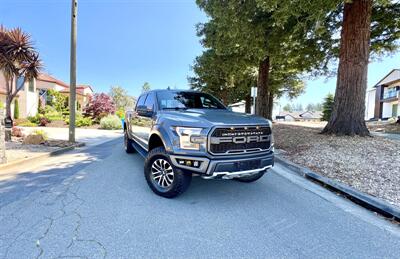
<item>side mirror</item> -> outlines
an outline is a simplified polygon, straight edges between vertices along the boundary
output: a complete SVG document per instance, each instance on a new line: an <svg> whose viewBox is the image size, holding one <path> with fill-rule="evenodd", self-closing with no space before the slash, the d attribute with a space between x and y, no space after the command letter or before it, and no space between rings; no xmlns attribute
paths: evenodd
<svg viewBox="0 0 400 259"><path fill-rule="evenodd" d="M153 115L153 110L149 110L146 105L141 105L137 107L137 114L140 116L148 117L152 117Z"/></svg>
<svg viewBox="0 0 400 259"><path fill-rule="evenodd" d="M232 107L228 107L226 108L230 111L233 111Z"/></svg>

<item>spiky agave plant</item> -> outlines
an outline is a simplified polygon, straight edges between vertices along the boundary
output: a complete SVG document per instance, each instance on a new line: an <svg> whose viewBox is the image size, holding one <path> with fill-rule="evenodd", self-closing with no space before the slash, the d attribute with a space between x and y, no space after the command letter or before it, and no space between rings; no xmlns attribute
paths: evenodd
<svg viewBox="0 0 400 259"><path fill-rule="evenodd" d="M19 28L8 29L1 25L0 26L0 69L3 73L6 80L6 115L11 117L11 103L26 82L38 77L39 74L42 68L42 63L37 52L33 46L30 35Z"/></svg>

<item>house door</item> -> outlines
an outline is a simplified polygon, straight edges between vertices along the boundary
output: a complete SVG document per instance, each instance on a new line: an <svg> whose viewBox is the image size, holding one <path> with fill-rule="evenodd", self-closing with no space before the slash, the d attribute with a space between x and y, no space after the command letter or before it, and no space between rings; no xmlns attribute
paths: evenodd
<svg viewBox="0 0 400 259"><path fill-rule="evenodd" d="M397 117L398 115L398 104L393 104L392 109L392 117Z"/></svg>

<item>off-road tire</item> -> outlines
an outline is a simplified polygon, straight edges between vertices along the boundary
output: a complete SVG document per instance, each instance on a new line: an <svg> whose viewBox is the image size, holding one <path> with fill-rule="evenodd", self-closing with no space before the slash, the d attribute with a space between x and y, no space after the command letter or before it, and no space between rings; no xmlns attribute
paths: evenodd
<svg viewBox="0 0 400 259"><path fill-rule="evenodd" d="M266 172L266 171L262 172L249 176L246 176L238 178L234 178L234 180L241 182L249 183L252 182L256 181L262 177Z"/></svg>
<svg viewBox="0 0 400 259"><path fill-rule="evenodd" d="M158 147L151 150L148 154L145 160L144 167L144 173L147 183L152 191L156 194L166 198L173 198L181 194L186 191L189 186L191 182L192 176L190 173L185 173L180 169L175 167L170 160L169 156L166 152L164 147ZM158 184L154 180L151 169L156 160L163 160L169 163L169 166L172 167L173 173L173 181L169 187L163 188Z"/></svg>
<svg viewBox="0 0 400 259"><path fill-rule="evenodd" d="M133 142L129 137L126 130L124 130L124 146L125 152L129 154L131 153L135 153L136 151L132 144Z"/></svg>

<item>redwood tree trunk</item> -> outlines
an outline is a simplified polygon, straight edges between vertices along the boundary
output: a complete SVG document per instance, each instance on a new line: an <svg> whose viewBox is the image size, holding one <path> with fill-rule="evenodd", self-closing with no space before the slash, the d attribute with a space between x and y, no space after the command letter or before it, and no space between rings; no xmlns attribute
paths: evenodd
<svg viewBox="0 0 400 259"><path fill-rule="evenodd" d="M269 93L270 93L268 81L269 79L270 62L269 57L267 57L262 61L260 63L258 73L257 91L256 106L256 114L266 118L269 118Z"/></svg>
<svg viewBox="0 0 400 259"><path fill-rule="evenodd" d="M365 101L367 82L367 75L369 56L372 0L354 0L350 3L346 3L344 9L344 15L341 36L340 47L339 64L336 89L332 114L328 124L324 129L322 133L342 135L359 135L363 136L370 135L365 123Z"/></svg>

